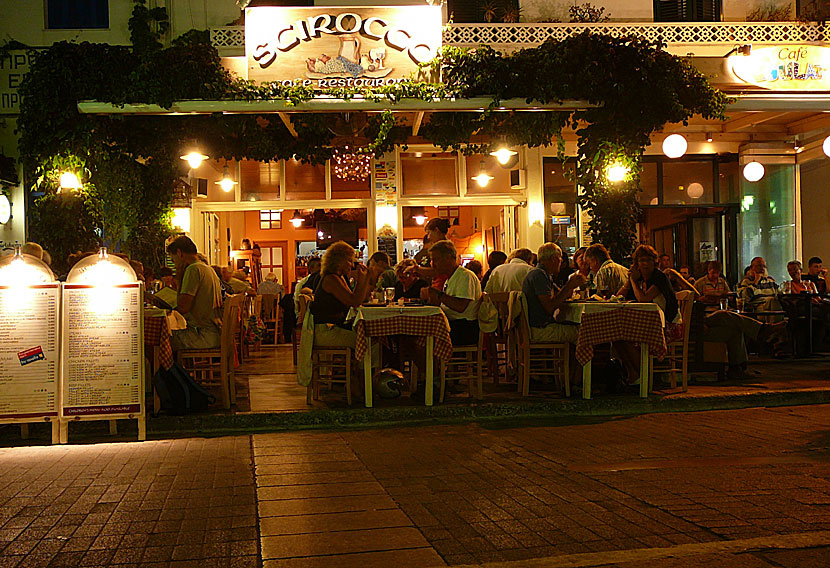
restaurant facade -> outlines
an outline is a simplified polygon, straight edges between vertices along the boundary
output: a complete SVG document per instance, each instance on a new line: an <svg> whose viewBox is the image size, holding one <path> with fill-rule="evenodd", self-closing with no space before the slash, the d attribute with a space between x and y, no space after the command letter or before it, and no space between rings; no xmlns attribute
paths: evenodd
<svg viewBox="0 0 830 568"><path fill-rule="evenodd" d="M694 117L685 124L668 124L653 134L642 167L638 237L700 275L707 260L722 260L730 281L735 281L753 256L765 256L772 275L784 280L787 260L830 255L825 233L830 216L830 202L824 188L830 165L823 144L830 131L830 73L830 42L819 24L787 22L629 23L622 21L594 24L457 24L445 27L447 8L418 6L372 7L249 7L242 25L211 26L211 39L227 69L255 81L286 81L311 87L382 86L406 79L443 46L474 47L484 42L506 53L584 31L619 36L634 34L666 42L668 52L687 58L717 87L734 98L723 121ZM177 205L176 226L191 235L212 263L245 266L250 257L242 241L261 245L263 271L273 270L284 283L303 276L305 262L334 237L353 241L366 255L381 249L398 261L420 249L424 223L435 216L450 219L452 237L464 261L477 259L486 264L487 252L556 241L570 252L590 242L587 214L576 204L579 190L556 155L556 146L509 148L515 156L465 155L430 145L418 132L434 112L483 111L489 100L375 102L317 97L297 106L281 101L181 101L168 111L146 105L79 104L83 113L254 113L282 123L292 132L292 119L301 113L324 113L337 143L337 154L323 165L287 160L273 162L208 160L190 171ZM391 109L397 124L410 130L408 143L373 159L355 152L355 147L367 143L367 117ZM550 110L557 107L505 100L505 110ZM686 151L668 147L663 144L670 135L681 134ZM576 135L566 132L565 155L576 155ZM760 163L763 173L757 178L747 179L745 166Z"/></svg>

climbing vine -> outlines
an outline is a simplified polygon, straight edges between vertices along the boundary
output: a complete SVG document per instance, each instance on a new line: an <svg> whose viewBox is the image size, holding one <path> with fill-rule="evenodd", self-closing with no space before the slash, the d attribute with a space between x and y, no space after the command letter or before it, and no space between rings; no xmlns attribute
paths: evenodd
<svg viewBox="0 0 830 568"><path fill-rule="evenodd" d="M555 144L564 160L563 129L574 130L578 139L572 176L582 189L579 200L592 216L589 227L594 239L605 243L619 260L631 251L638 213L639 162L651 134L666 123L684 122L696 113L706 118L722 118L727 99L686 61L666 53L660 44L637 38L615 38L585 33L507 55L485 46L474 49L443 48L440 56L421 69L424 75L440 73L442 83L406 82L374 88L341 88L316 91L298 84L255 83L237 78L224 69L205 32L190 31L162 49L160 38L167 26L166 13L147 9L144 1L138 0L130 24L134 47L61 42L38 54L21 88L20 143L27 180L39 180L55 168L55 155L81 160L89 172L90 223L96 224L98 236L134 251L160 250L159 241L169 233L169 209L175 180L186 172L178 156L185 140L198 139L213 158L275 160L293 158L320 164L331 156L334 138L327 115L307 113L291 115L296 138L275 115L129 116L80 114L77 102L91 100L115 104L144 103L169 108L178 100L283 100L297 106L321 94L345 100L357 97L394 104L404 99L432 101L477 97L488 101L482 112L434 112L418 134L432 144L470 154L488 152L494 144L535 147ZM361 150L379 155L407 142L410 133L388 110L370 115L363 135L370 138ZM502 100L522 99L544 105L585 100L588 108L529 112L499 110ZM626 181L609 183L604 171L611 161L622 161L630 167ZM36 211L33 230L47 218Z"/></svg>

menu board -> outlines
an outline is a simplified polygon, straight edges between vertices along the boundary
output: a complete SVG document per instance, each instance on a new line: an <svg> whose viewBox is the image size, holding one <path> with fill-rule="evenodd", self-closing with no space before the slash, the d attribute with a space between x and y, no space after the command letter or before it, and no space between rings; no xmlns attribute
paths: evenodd
<svg viewBox="0 0 830 568"><path fill-rule="evenodd" d="M58 335L59 319L60 285L56 283L30 286L0 287L0 419L13 419L58 416L59 344Z"/></svg>
<svg viewBox="0 0 830 568"><path fill-rule="evenodd" d="M63 299L63 380L62 415L66 417L137 413L141 411L142 383L142 300L140 284L100 287L76 284L65 284Z"/></svg>

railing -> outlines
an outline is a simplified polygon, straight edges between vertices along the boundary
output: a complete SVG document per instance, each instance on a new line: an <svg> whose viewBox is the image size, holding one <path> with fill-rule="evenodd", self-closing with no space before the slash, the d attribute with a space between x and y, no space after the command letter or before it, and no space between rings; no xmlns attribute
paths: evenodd
<svg viewBox="0 0 830 568"><path fill-rule="evenodd" d="M617 37L633 35L643 37L652 41L660 40L668 44L751 43L796 43L830 41L830 33L824 24L792 22L759 22L673 23L628 23L566 24L528 23L506 24L454 24L445 28L443 35L444 44L462 47L484 44L521 47L538 45L549 39L560 40L585 31ZM223 54L241 54L244 50L244 26L211 28L211 43Z"/></svg>

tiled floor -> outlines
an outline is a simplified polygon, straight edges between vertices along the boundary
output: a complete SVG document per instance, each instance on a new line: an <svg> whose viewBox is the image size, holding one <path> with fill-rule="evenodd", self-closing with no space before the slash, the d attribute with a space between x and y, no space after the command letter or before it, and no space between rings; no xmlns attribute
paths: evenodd
<svg viewBox="0 0 830 568"><path fill-rule="evenodd" d="M250 412L302 411L311 408L346 408L345 397L342 392L325 393L322 399L309 407L306 403L306 390L296 382L296 369L293 364L291 346L287 344L276 346L262 346L258 351L254 351L237 372L247 382L250 393ZM826 388L830 387L830 358L819 358L780 360L770 359L753 359L750 363L750 369L758 373L757 378L739 382L715 382L715 373L699 374L692 378L689 390L684 394L679 387L674 389L658 383L655 393L657 397L670 398L700 397L772 391ZM504 402L524 400L516 391L515 384L494 384L485 377L485 402ZM375 396L374 403L378 407L422 404L411 400L406 393L400 398L385 401ZM446 404L466 404L471 402L462 384L462 394L448 397ZM530 400L545 400L560 397L558 393L551 391L533 391Z"/></svg>

